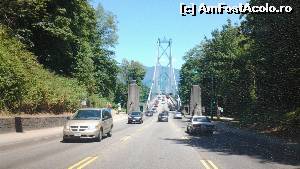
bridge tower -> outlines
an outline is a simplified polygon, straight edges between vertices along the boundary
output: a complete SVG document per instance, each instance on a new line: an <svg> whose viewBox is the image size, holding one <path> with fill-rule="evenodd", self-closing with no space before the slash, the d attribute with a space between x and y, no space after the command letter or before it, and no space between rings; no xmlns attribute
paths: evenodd
<svg viewBox="0 0 300 169"><path fill-rule="evenodd" d="M150 100L156 95L163 93L171 95L174 99L180 100L179 96L177 95L178 93L177 83L174 70L172 56L172 39L165 39L167 38L162 39L158 38L157 45L157 53L156 64L154 70L151 86L147 102L149 105ZM167 63L168 64L164 65L166 61Z"/></svg>

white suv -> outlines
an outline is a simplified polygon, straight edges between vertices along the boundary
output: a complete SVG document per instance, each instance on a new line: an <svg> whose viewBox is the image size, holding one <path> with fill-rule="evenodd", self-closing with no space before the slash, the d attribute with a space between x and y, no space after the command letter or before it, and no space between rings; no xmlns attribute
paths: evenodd
<svg viewBox="0 0 300 169"><path fill-rule="evenodd" d="M69 118L64 127L63 132L63 141L67 141L71 139L86 139L84 138L94 139L97 141L101 141L102 138L105 133L107 136L111 136L111 134L113 126L113 121L111 113L112 112L108 109L102 108L83 108L85 109L80 109L70 118Z"/></svg>

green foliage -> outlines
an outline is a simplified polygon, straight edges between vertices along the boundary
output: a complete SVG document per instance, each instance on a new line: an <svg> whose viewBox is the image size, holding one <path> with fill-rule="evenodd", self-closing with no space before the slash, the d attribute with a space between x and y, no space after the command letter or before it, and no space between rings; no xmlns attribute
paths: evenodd
<svg viewBox="0 0 300 169"><path fill-rule="evenodd" d="M213 31L211 39L205 39L205 41L188 52L185 57L186 62L182 67L180 75L180 93L184 104L189 103L190 91L192 84L200 84L202 91L202 101L208 112L212 109L215 111L217 105L224 107L225 113L228 114L235 114L240 113L241 110L245 111L245 109L252 100L250 96L251 86L251 74L247 71L248 67L251 67L251 63L245 62L247 51L249 44L242 43L246 40L245 36L241 35L237 26L233 26L230 21L225 25L224 25L221 31L217 30Z"/></svg>
<svg viewBox="0 0 300 169"><path fill-rule="evenodd" d="M254 42L250 50L251 56L250 60L254 65L254 69L257 87L256 94L257 92L257 110L268 114L273 113L282 114L286 112L294 111L300 105L299 76L300 71L299 64L300 45L299 31L300 27L298 18L299 14L297 10L300 4L296 1L286 1L274 0L268 4L271 5L277 6L284 5L291 5L294 11L290 14L273 14L259 15L251 14L247 15L245 20L242 26L244 34L250 37ZM254 5L260 5L265 4L265 0L251 0L250 3Z"/></svg>
<svg viewBox="0 0 300 169"><path fill-rule="evenodd" d="M142 83L142 87L141 85L139 91L140 89L140 102L142 103L146 103L148 98L148 95L150 91L150 88L147 86L143 84Z"/></svg>
<svg viewBox="0 0 300 169"><path fill-rule="evenodd" d="M79 83L84 92L86 97L90 96L95 100L96 95L100 100L94 102L101 102L101 97L106 97L111 100L115 96L114 92L116 87L117 71L118 70L116 62L112 57L114 53L112 50L117 42L117 24L115 16L108 12L106 12L100 4L96 10L85 0L72 0L68 1L52 0L2 0L0 7L0 24L5 25L10 31L11 35L16 37L25 45L21 48L27 48L32 54L31 55L44 67L58 74L67 77L63 78L55 75L48 75L46 70L44 75L38 76L34 79L49 84L54 87L58 83L64 83L69 86L69 82L74 81L74 92ZM16 73L20 72L20 76L16 76L19 80L14 82L18 84L4 84L8 81L0 81L5 85L9 85L10 88L7 88L2 92L6 99L15 101L9 103L12 107L20 105L20 98L27 89L23 88L15 88L16 85L22 85L27 78L28 74L23 68L17 69L13 67L6 67L7 71L11 70ZM60 89L62 87L56 86L56 88L49 88L40 94L48 98L48 93L56 93L52 90ZM15 77L13 73L4 76L3 78L8 78ZM36 106L30 108L37 111L39 103L36 103ZM0 105L5 108L8 103L0 102ZM39 82L35 86L39 92ZM77 80L69 80L70 78L74 78ZM74 97L78 94L74 93ZM50 79L53 76L54 80Z"/></svg>
<svg viewBox="0 0 300 169"><path fill-rule="evenodd" d="M77 81L72 79L69 79L55 75L42 68L41 64L38 64L33 54L24 49L24 45L15 38L8 35L6 29L2 26L0 26L0 42L1 40L0 49L0 89L1 93L0 98L0 109L2 110L6 109L12 111L26 111L24 112L48 111L57 112L70 111L80 106L80 100L86 97L87 93L84 87L79 85Z"/></svg>
<svg viewBox="0 0 300 169"><path fill-rule="evenodd" d="M99 96L94 94L94 95L89 96L88 99L91 107L107 107L110 102L111 104L111 101L105 98L99 98Z"/></svg>
<svg viewBox="0 0 300 169"><path fill-rule="evenodd" d="M146 71L143 65L141 63L131 60L133 61L129 61L125 59L123 59L121 65L121 71L120 78L121 76L121 81L127 84L129 84L131 80L136 80L136 83L140 86L142 85L142 81L146 73Z"/></svg>
<svg viewBox="0 0 300 169"><path fill-rule="evenodd" d="M129 61L125 59L124 59L121 64L119 70L119 78L117 82L117 86L115 94L115 102L120 103L123 107L127 103L128 95L128 85L130 84L131 80L136 80L137 85L140 87L140 101L143 102L147 100L149 89L148 87L142 84L142 80L143 80L146 73L146 71L144 67L141 63L134 61Z"/></svg>
<svg viewBox="0 0 300 169"><path fill-rule="evenodd" d="M298 11L296 11L298 2L294 1L288 1L274 0L268 4L273 6L287 5L291 6L295 10L290 14L268 14L260 15L252 13L246 15L241 26L232 26L230 22L223 26L221 31L217 30L212 32L212 39L206 39L199 45L188 52L184 58L186 62L182 67L180 74L180 93L185 104L189 102L190 89L192 84L201 84L203 103L206 108L210 106L215 114L216 104L224 108L225 115L232 115L239 118L243 125L248 124L255 124L264 128L277 128L279 125L282 131L293 131L289 134L300 132L299 125L299 107L300 103L299 76L300 43L299 32L300 26L297 20ZM251 5L264 5L266 0L250 0ZM205 109L210 112L211 109Z"/></svg>
<svg viewBox="0 0 300 169"><path fill-rule="evenodd" d="M299 136L300 134L300 129L299 131L300 125L300 108L298 107L295 111L286 113L283 117L283 120L281 120L281 129L286 132L286 135L290 135Z"/></svg>
<svg viewBox="0 0 300 169"><path fill-rule="evenodd" d="M122 82L118 79L117 82L117 86L115 91L115 95L114 102L117 103L121 103L122 108L123 107L126 107L128 96L128 84L126 84Z"/></svg>

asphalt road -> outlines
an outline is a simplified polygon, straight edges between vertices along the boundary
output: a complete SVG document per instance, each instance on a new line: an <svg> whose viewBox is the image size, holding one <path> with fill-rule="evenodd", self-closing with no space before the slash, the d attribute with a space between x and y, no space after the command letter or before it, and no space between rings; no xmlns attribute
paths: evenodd
<svg viewBox="0 0 300 169"><path fill-rule="evenodd" d="M192 137L185 133L185 129L186 121L178 119L173 119L171 114L168 122L157 122L157 113L152 117L146 117L144 124L127 124L127 119L120 120L114 124L113 135L104 139L100 142L80 141L81 142L61 143L62 136L59 134L40 140L33 140L24 144L20 143L4 147L0 145L0 169L68 169L78 168L97 169L293 169L300 168L298 158L291 156L286 161L284 156L280 157L282 155L287 155L282 152L271 151L270 147L265 146L261 143L236 135L225 130L220 129L212 136L194 136ZM274 153L278 153L275 158Z"/></svg>

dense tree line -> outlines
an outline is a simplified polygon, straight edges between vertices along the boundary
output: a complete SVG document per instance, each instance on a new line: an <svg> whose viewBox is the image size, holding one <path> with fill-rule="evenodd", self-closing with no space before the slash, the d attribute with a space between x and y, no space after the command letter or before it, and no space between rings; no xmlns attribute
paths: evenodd
<svg viewBox="0 0 300 169"><path fill-rule="evenodd" d="M114 53L112 49L117 42L118 37L116 33L117 29L117 23L113 14L105 11L100 4L95 10L87 0L72 0L68 1L54 0L42 0L38 1L28 0L4 0L0 2L1 47L0 88L0 110L23 111L58 111L70 110L79 106L80 100L87 98L96 105L104 105L104 103L117 97L115 94L117 89L117 76L119 69L116 62L113 58Z"/></svg>
<svg viewBox="0 0 300 169"><path fill-rule="evenodd" d="M232 25L230 21L221 28L223 29L212 31L212 38L207 38L198 45L185 54L185 63L182 67L180 74L180 93L185 104L189 103L190 89L192 84L198 84L202 87L203 104L206 108L206 113L216 112L216 107L220 106L224 108L224 114L237 117L241 120L242 124L256 124L263 127L267 126L271 128L277 127L281 130L292 132L299 132L300 128L300 114L299 110L300 100L299 71L300 33L300 23L297 19L299 12L297 9L298 5L296 1L282 1L276 0L268 3L275 6L290 5L294 9L293 13L273 14L250 14L243 16L243 20L241 26ZM265 5L265 0L250 0L251 5Z"/></svg>
<svg viewBox="0 0 300 169"><path fill-rule="evenodd" d="M140 63L132 60L130 61L123 59L121 64L120 67L117 84L116 96L114 101L117 103L121 103L122 106L125 107L127 100L128 95L127 90L128 90L128 86L132 80L136 80L137 85L139 86L140 96L140 102L146 102L150 88L145 85L142 82L146 73L146 70L144 66Z"/></svg>

